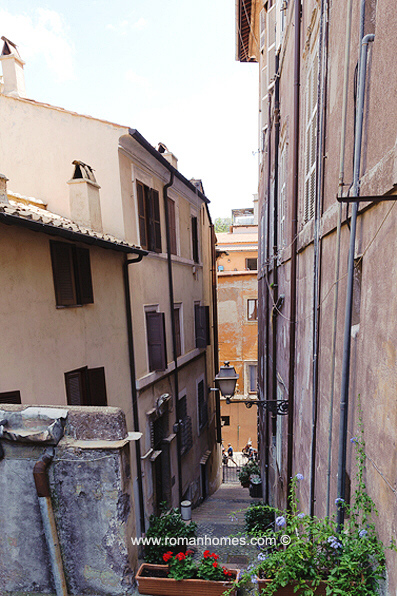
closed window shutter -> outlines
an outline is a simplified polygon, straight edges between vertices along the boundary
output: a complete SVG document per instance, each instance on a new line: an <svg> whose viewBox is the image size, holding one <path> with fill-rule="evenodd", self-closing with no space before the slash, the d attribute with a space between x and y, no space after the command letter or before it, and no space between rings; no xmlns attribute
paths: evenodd
<svg viewBox="0 0 397 596"><path fill-rule="evenodd" d="M65 379L67 399L68 405L89 405L89 401L87 391L87 367L83 367L83 368L65 373Z"/></svg>
<svg viewBox="0 0 397 596"><path fill-rule="evenodd" d="M104 368L100 367L98 368L88 369L87 374L89 390L89 399L90 405L95 406L107 406L107 399L105 377Z"/></svg>
<svg viewBox="0 0 397 596"><path fill-rule="evenodd" d="M89 250L84 248L75 247L76 271L76 280L78 299L78 304L89 304L94 303L92 282Z"/></svg>
<svg viewBox="0 0 397 596"><path fill-rule="evenodd" d="M204 348L210 344L209 316L209 306L205 306L195 305L195 322L196 344L196 348Z"/></svg>
<svg viewBox="0 0 397 596"><path fill-rule="evenodd" d="M181 328L180 313L180 309L178 308L174 308L174 315L175 329L176 351L176 355L179 357L181 354Z"/></svg>
<svg viewBox="0 0 397 596"><path fill-rule="evenodd" d="M157 190L151 189L152 215L153 213L153 250L157 252L161 253L162 249L161 240L161 232L160 215L159 194Z"/></svg>
<svg viewBox="0 0 397 596"><path fill-rule="evenodd" d="M147 233L146 210L145 191L144 186L141 182L137 181L137 192L138 212L139 222L140 242L141 246L146 249L148 247L147 240Z"/></svg>
<svg viewBox="0 0 397 596"><path fill-rule="evenodd" d="M146 312L147 334L148 349L149 359L149 371L156 371L165 370L167 366L165 328L165 322L164 313L152 312Z"/></svg>
<svg viewBox="0 0 397 596"><path fill-rule="evenodd" d="M15 390L17 391L4 392L0 393L0 404L21 404L21 395L19 390Z"/></svg>
<svg viewBox="0 0 397 596"><path fill-rule="evenodd" d="M176 231L176 222L175 207L175 203L172 199L168 199L169 226L170 238L170 252L175 255L177 254Z"/></svg>
<svg viewBox="0 0 397 596"><path fill-rule="evenodd" d="M193 217L191 218L192 230L192 245L193 261L197 263L199 262L198 243L198 222L197 217Z"/></svg>
<svg viewBox="0 0 397 596"><path fill-rule="evenodd" d="M69 306L77 304L76 288L73 262L72 245L62 242L50 242L52 264L56 301L57 306Z"/></svg>

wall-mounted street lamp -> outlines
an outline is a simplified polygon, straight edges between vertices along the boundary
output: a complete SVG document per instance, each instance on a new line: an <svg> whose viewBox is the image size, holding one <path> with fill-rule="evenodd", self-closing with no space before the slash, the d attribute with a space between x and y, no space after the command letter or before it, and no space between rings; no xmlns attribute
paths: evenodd
<svg viewBox="0 0 397 596"><path fill-rule="evenodd" d="M215 391L219 390L221 394L226 400L226 404L244 403L247 408L250 408L254 405L265 408L274 415L288 415L288 400L264 400L242 399L232 399L234 395L237 381L239 377L235 369L229 362L225 362L223 367L222 365L219 372L216 376L215 380L218 386L217 388L211 388L211 391Z"/></svg>

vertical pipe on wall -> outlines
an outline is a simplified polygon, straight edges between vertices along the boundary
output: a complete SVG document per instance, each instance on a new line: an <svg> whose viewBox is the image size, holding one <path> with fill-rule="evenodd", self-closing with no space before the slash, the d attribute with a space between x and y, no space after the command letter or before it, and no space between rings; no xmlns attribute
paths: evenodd
<svg viewBox="0 0 397 596"><path fill-rule="evenodd" d="M329 516L330 512L330 493L332 454L333 413L335 382L336 346L337 324L339 280L342 209L342 203L340 203L338 213L335 258L334 293L332 336L331 367L330 401L329 412L328 453L327 472L326 509L326 515ZM339 177L338 196L342 198L344 189L344 174L346 135L347 109L350 55L351 37L352 9L353 0L348 0L346 24L345 51L343 82L342 117L341 128Z"/></svg>
<svg viewBox="0 0 397 596"><path fill-rule="evenodd" d="M349 398L350 361L351 351L351 328L353 297L354 260L357 217L359 203L355 201L353 205L350 228L350 237L347 278L347 287L344 336L341 397L340 407L339 447L338 464L338 498L345 500L346 463L348 414ZM372 33L364 37L361 43L361 52L357 99L357 106L355 139L352 196L359 197L359 188L364 111L367 56L369 43L374 41L375 37ZM344 508L339 505L337 513L338 530L341 531L344 523Z"/></svg>
<svg viewBox="0 0 397 596"><path fill-rule="evenodd" d="M181 452L181 435L179 425L179 384L178 373L177 350L175 323L173 282L172 267L171 242L169 222L168 199L168 189L173 185L174 179L174 172L171 170L169 182L163 186L163 194L166 229L167 255L168 281L171 326L173 358L174 364L174 390L175 420L177 427L177 461L178 477L179 505L182 500L182 477Z"/></svg>
<svg viewBox="0 0 397 596"><path fill-rule="evenodd" d="M275 57L275 72L274 99L274 123L275 127L274 146L274 173L273 196L273 297L272 320L273 329L272 334L272 357L273 361L272 376L272 400L277 401L277 330L278 314L275 307L278 302L278 201L278 186L279 174L278 170L279 158L280 118L279 85L280 74L279 71L279 53ZM273 443L277 428L277 416L274 412L272 416L272 425Z"/></svg>
<svg viewBox="0 0 397 596"><path fill-rule="evenodd" d="M292 197L291 220L291 285L290 304L289 361L288 386L288 431L287 454L287 480L289 492L293 468L294 413L295 371L295 353L297 297L297 229L298 207L299 178L299 149L300 111L300 55L301 33L301 0L295 0L294 13L294 79L293 140L292 163Z"/></svg>

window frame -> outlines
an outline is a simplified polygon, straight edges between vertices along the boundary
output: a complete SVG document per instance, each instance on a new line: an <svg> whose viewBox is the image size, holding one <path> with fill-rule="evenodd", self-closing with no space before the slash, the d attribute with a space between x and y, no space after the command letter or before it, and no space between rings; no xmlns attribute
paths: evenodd
<svg viewBox="0 0 397 596"><path fill-rule="evenodd" d="M108 405L105 373L105 367L100 367L88 368L88 366L84 366L64 373L65 384L67 400L67 405L81 406L105 407ZM71 387L70 382L73 377L77 377L79 384L79 388L80 396L79 403L76 403L71 393ZM98 379L101 386L101 391L99 392L94 391L98 386ZM99 395L100 399L95 398Z"/></svg>
<svg viewBox="0 0 397 596"><path fill-rule="evenodd" d="M253 271L258 271L258 258L256 257L245 258L245 266L246 270ZM248 266L250 261L256 261L256 267L254 268L252 268Z"/></svg>
<svg viewBox="0 0 397 596"><path fill-rule="evenodd" d="M161 227L161 213L159 196L159 192L145 184L137 178L136 183L136 191L138 211L138 223L140 242L141 247L152 252L162 253Z"/></svg>
<svg viewBox="0 0 397 596"><path fill-rule="evenodd" d="M199 219L198 215L191 214L191 237L192 255L192 259L194 263L199 264L200 260L199 255Z"/></svg>
<svg viewBox="0 0 397 596"><path fill-rule="evenodd" d="M0 392L0 404L7 404L18 405L22 404L20 390L15 390L11 391L4 391Z"/></svg>
<svg viewBox="0 0 397 596"><path fill-rule="evenodd" d="M246 316L246 320L251 323L257 323L258 319L258 298L248 298L247 301ZM249 303L251 302L255 302L254 314L255 313L256 313L256 317L254 318L250 318L249 315Z"/></svg>
<svg viewBox="0 0 397 596"><path fill-rule="evenodd" d="M317 123L318 101L317 93L318 85L318 76L319 60L317 46L311 56L306 78L306 90L305 95L306 99L305 112L305 149L304 162L305 166L304 187L304 211L303 218L305 224L314 218L317 189Z"/></svg>
<svg viewBox="0 0 397 596"><path fill-rule="evenodd" d="M168 368L167 349L166 339L165 318L165 314L159 310L159 305L144 306L145 320L146 339L148 372L159 372L164 371ZM151 346L156 345L155 342L151 342L149 334L154 331L149 322L152 318L154 321L155 317L149 316L154 314L162 316L156 318L159 322L160 321L158 329L159 329L160 341L156 344L161 346L161 352L159 358L160 363L158 367L154 363L155 356L151 350Z"/></svg>
<svg viewBox="0 0 397 596"><path fill-rule="evenodd" d="M200 435L203 430L208 423L209 419L208 410L208 393L206 394L206 387L204 374L200 376L200 377L196 379L196 392L197 414L198 434ZM199 386L202 384L203 390L203 398L202 405L200 404L199 393Z"/></svg>
<svg viewBox="0 0 397 596"><path fill-rule="evenodd" d="M94 303L94 299L91 266L90 249L70 243L56 240L50 240L50 250L55 296L56 304L56 308L78 307ZM69 291L70 298L65 297Z"/></svg>
<svg viewBox="0 0 397 596"><path fill-rule="evenodd" d="M183 302L176 303L174 303L174 313L175 329L176 341L177 353L177 357L180 357L184 352L184 344L183 321ZM177 318L179 325L179 332L178 334L177 322ZM178 313L177 317L175 317L176 310ZM179 345L178 342L178 335L179 337Z"/></svg>

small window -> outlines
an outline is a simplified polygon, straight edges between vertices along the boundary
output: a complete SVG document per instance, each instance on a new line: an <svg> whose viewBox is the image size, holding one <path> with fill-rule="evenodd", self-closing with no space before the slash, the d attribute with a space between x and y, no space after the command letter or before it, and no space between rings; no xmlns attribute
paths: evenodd
<svg viewBox="0 0 397 596"><path fill-rule="evenodd" d="M162 251L161 242L160 207L159 202L159 195L158 191L150 188L137 180L137 192L140 241L142 248L159 253Z"/></svg>
<svg viewBox="0 0 397 596"><path fill-rule="evenodd" d="M205 393L205 387L204 382L202 379L197 385L197 397L198 403L199 423L199 427L201 430L206 423L207 423L208 419L208 414L207 401Z"/></svg>
<svg viewBox="0 0 397 596"><path fill-rule="evenodd" d="M197 217L192 217L191 220L192 245L192 251L193 261L196 263L200 262L199 261L199 257L198 236L198 221Z"/></svg>
<svg viewBox="0 0 397 596"><path fill-rule="evenodd" d="M16 391L2 392L0 394L0 404L21 404L21 395L19 390L14 390Z"/></svg>
<svg viewBox="0 0 397 596"><path fill-rule="evenodd" d="M74 245L63 242L51 241L50 244L54 283L56 302L56 306L78 306L86 304L94 303L89 250L85 248L81 248Z"/></svg>
<svg viewBox="0 0 397 596"><path fill-rule="evenodd" d="M172 199L168 198L168 209L169 221L170 243L170 253L176 255L177 253L177 247L176 224L176 218L175 203Z"/></svg>
<svg viewBox="0 0 397 596"><path fill-rule="evenodd" d="M246 265L246 269L249 270L257 271L257 258L247 258L245 261Z"/></svg>
<svg viewBox="0 0 397 596"><path fill-rule="evenodd" d="M166 343L165 326L165 320L164 313L151 311L146 313L147 340L149 361L149 371L164 371L167 367Z"/></svg>
<svg viewBox="0 0 397 596"><path fill-rule="evenodd" d="M177 357L181 356L182 352L182 333L181 326L182 322L181 317L181 304L177 304L179 305L174 305L174 315L175 331L176 349L176 353Z"/></svg>
<svg viewBox="0 0 397 596"><path fill-rule="evenodd" d="M255 365L250 365L248 366L249 378L249 393L257 393L257 364L253 364Z"/></svg>
<svg viewBox="0 0 397 596"><path fill-rule="evenodd" d="M86 366L81 368L65 373L65 381L68 405L99 406L107 406L107 399L105 378L104 367L90 369Z"/></svg>
<svg viewBox="0 0 397 596"><path fill-rule="evenodd" d="M206 346L210 344L209 313L209 306L202 306L198 304L195 304L195 340L196 348L206 348Z"/></svg>
<svg viewBox="0 0 397 596"><path fill-rule="evenodd" d="M247 302L247 320L250 321L256 321L258 320L257 309L258 303L258 299L248 299Z"/></svg>
<svg viewBox="0 0 397 596"><path fill-rule="evenodd" d="M221 416L221 425L224 426L230 426L230 416Z"/></svg>

